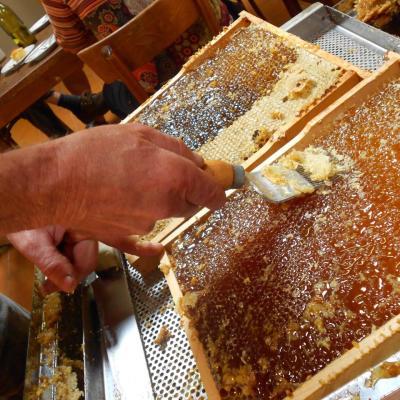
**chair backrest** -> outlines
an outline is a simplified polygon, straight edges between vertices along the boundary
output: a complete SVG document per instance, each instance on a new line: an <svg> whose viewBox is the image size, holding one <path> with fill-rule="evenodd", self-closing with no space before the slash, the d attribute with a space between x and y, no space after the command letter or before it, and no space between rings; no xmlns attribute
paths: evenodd
<svg viewBox="0 0 400 400"><path fill-rule="evenodd" d="M156 0L121 28L100 41L79 52L78 56L102 79L108 83L118 79L123 80L138 101L142 102L149 96L135 79L131 71L153 59L159 53L170 45L197 20L202 17L212 34L218 33L219 25L209 0Z"/></svg>
<svg viewBox="0 0 400 400"><path fill-rule="evenodd" d="M254 0L240 0L240 2L244 9L248 12L256 16L261 18L264 17L257 6Z"/></svg>

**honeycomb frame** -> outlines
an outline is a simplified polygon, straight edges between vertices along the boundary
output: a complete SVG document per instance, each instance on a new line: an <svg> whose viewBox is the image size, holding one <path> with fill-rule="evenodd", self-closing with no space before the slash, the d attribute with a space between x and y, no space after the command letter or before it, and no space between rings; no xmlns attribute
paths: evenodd
<svg viewBox="0 0 400 400"><path fill-rule="evenodd" d="M318 400L331 393L375 365L384 360L391 355L398 344L400 339L400 314L377 329L358 344L330 363L308 380L299 386L287 400ZM375 92L386 82L391 79L400 77L400 55L389 53L388 60L382 68L354 88L315 118L292 140L261 164L266 166L276 161L283 155L294 149L302 150L312 144L314 138L320 137L322 127L330 124L346 110L364 101L367 96ZM183 295L173 270L168 254L173 244L178 238L195 224L206 220L211 212L207 210L202 210L170 235L162 241L167 250L161 262L160 268L164 273L174 301L178 308L181 303ZM182 325L186 332L206 391L210 400L221 400L219 392L210 370L206 354L195 329L185 315L181 315Z"/></svg>
<svg viewBox="0 0 400 400"><path fill-rule="evenodd" d="M343 73L337 80L335 85L305 108L289 122L282 125L279 129L280 135L268 141L258 150L242 163L243 167L247 170L252 169L282 147L299 133L309 121L356 85L370 74L337 57L322 50L317 46L304 41L298 37L284 31L246 12L242 12L239 19L234 22L209 43L195 54L183 67L181 71L155 94L145 102L122 122L123 124L136 122L141 113L148 107L160 98L183 77L190 72L195 70L214 55L218 50L225 47L239 30L250 25L259 25L268 31L284 39L291 44L332 63L342 69ZM152 242L160 242L181 225L186 220L182 218L174 218L167 224L161 224L159 229L154 230L148 237ZM134 265L139 272L145 276L152 272L159 262L158 258L148 259L141 259L135 256L127 255L129 262Z"/></svg>

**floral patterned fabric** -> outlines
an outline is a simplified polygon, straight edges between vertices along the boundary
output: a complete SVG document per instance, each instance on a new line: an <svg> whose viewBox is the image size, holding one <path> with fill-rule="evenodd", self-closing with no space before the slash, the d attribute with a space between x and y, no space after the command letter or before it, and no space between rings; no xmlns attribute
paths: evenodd
<svg viewBox="0 0 400 400"><path fill-rule="evenodd" d="M128 22L133 16L129 11L127 7L122 0L110 0L99 6L85 17L83 21L86 28L90 30L97 39L100 40L104 38Z"/></svg>
<svg viewBox="0 0 400 400"><path fill-rule="evenodd" d="M156 57L154 61L140 67L133 71L134 76L148 93L154 93L158 88L160 82L164 82L174 76L188 59L192 55L200 48L208 42L212 37L205 23L201 19L177 39L173 45ZM129 21L133 16L129 10L133 10L131 0L129 3L129 9L123 0L107 0L84 18L83 23L95 36L99 40L107 36ZM231 22L231 18L225 5L220 0L210 0L222 27ZM140 7L138 2L136 10L139 11ZM147 0L146 4L151 3Z"/></svg>
<svg viewBox="0 0 400 400"><path fill-rule="evenodd" d="M156 57L155 61L156 63L160 82L162 83L172 78L180 69L185 62L199 49L206 44L212 39L212 35L209 31L205 22L200 20L193 25L185 32L166 50ZM225 4L218 0L210 0L213 6L221 27L228 25L232 22L232 19Z"/></svg>
<svg viewBox="0 0 400 400"><path fill-rule="evenodd" d="M174 62L177 69L179 70L182 65L200 48L212 39L212 35L209 31L206 24L201 20L200 20L192 26L177 39L174 44L167 49L167 52ZM231 17L225 4L218 0L219 1L212 0L211 2L217 17L220 23L220 26L226 26L232 21Z"/></svg>

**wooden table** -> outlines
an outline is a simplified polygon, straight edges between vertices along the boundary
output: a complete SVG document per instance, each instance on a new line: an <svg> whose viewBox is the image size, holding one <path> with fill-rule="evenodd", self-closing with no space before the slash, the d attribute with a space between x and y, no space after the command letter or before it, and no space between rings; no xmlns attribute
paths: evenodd
<svg viewBox="0 0 400 400"><path fill-rule="evenodd" d="M4 126L11 121L52 88L59 82L78 70L83 69L83 63L74 55L66 52L59 46L38 63L31 65L24 65L20 69L9 75L0 77L0 128ZM38 43L49 37L53 32L52 27L48 26L37 34Z"/></svg>

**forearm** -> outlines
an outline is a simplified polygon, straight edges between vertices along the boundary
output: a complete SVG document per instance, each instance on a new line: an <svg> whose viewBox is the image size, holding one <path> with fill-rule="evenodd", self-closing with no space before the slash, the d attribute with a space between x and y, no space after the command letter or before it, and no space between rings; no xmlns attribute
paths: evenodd
<svg viewBox="0 0 400 400"><path fill-rule="evenodd" d="M58 165L58 147L57 142L49 142L44 144L0 154L0 236L24 229L40 227L52 223L57 223L57 210L60 194L58 188L62 182Z"/></svg>

